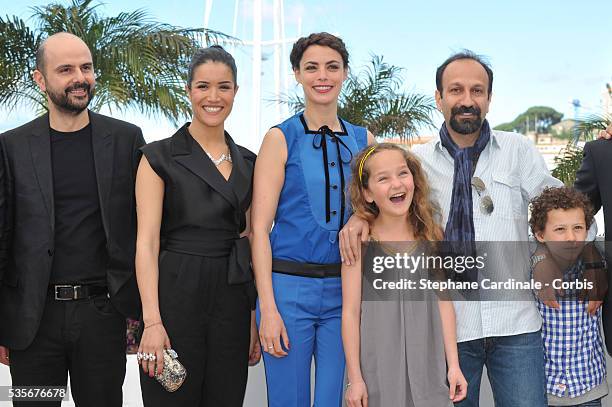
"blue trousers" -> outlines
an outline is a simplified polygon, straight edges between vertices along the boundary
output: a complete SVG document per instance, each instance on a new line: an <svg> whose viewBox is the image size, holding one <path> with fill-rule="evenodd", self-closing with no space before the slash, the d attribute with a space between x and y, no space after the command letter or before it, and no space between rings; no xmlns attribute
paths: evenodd
<svg viewBox="0 0 612 407"><path fill-rule="evenodd" d="M341 334L342 294L340 278L312 278L272 273L273 288L277 307L288 333L290 346L287 357L277 358L264 352L264 357L269 407L311 407L311 365L313 357L315 361L315 376L314 407L340 407L342 402L343 385L345 365ZM260 322L260 310L258 302L256 315L258 325Z"/></svg>
<svg viewBox="0 0 612 407"><path fill-rule="evenodd" d="M511 336L486 338L458 343L459 360L461 369L468 383L468 393L466 399L454 405L457 407L479 407L480 384L484 365L486 365L496 407L547 407L545 380L543 344L540 331L535 332Z"/></svg>

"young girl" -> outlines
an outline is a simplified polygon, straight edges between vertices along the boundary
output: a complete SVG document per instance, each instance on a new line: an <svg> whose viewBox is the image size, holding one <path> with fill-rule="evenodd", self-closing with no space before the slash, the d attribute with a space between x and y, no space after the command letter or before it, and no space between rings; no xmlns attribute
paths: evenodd
<svg viewBox="0 0 612 407"><path fill-rule="evenodd" d="M386 300L372 301L362 300L362 291L369 283L362 276L362 264L367 256L365 252L361 260L351 265L342 265L342 287L343 297L342 332L347 368L348 383L345 397L349 407L378 406L446 407L465 398L468 386L459 366L456 342L454 309L451 301L440 301L431 293L431 300L412 301L402 298L403 294L394 291ZM364 149L354 161L353 174L350 186L351 201L356 214L368 220L370 227L370 240L382 242L425 242L442 240L444 234L437 222L439 211L429 200L429 187L420 164L413 154L395 144L383 143Z"/></svg>

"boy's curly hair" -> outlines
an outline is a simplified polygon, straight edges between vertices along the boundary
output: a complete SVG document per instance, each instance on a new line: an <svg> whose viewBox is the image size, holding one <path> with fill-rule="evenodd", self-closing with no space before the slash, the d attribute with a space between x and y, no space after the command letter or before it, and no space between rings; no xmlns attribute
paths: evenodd
<svg viewBox="0 0 612 407"><path fill-rule="evenodd" d="M583 210L585 217L585 224L588 229L593 222L594 218L593 208L588 198L582 193L573 188L564 186L565 187L546 187L540 195L531 200L530 204L531 212L531 217L529 223L533 234L544 231L546 225L548 212L552 210L559 209L566 210L579 208Z"/></svg>

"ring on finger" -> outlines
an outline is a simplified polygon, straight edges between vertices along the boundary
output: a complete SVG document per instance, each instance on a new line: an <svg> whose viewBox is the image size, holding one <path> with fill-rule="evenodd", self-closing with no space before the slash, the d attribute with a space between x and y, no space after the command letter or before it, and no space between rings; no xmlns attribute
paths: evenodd
<svg viewBox="0 0 612 407"><path fill-rule="evenodd" d="M139 363L145 361L149 360L148 359L147 353L143 352L138 352L137 355L137 359Z"/></svg>

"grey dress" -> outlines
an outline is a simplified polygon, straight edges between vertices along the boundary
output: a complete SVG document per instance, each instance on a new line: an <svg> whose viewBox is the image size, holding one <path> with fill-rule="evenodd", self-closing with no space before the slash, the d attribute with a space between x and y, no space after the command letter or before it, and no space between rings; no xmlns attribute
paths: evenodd
<svg viewBox="0 0 612 407"><path fill-rule="evenodd" d="M382 275L369 276L365 274L362 279L361 331L360 356L362 374L367 387L370 407L452 407L446 376L446 364L441 320L436 296L433 292L393 290L386 290L383 297L376 297L371 294L372 277L377 278ZM407 272L387 271L381 276L387 280L397 280L402 277L406 277ZM364 257L364 262L372 252L369 248Z"/></svg>

